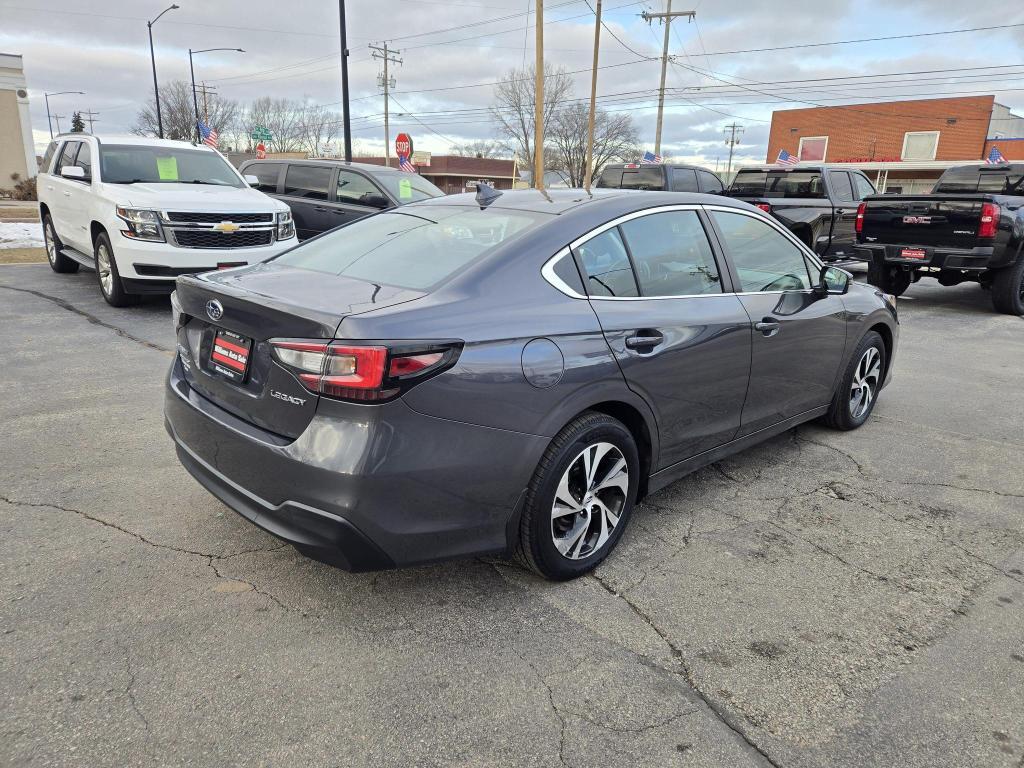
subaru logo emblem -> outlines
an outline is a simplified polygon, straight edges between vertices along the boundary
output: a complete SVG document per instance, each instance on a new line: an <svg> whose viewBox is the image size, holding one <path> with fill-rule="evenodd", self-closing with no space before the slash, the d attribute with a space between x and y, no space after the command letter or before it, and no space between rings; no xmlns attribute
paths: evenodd
<svg viewBox="0 0 1024 768"><path fill-rule="evenodd" d="M206 312L209 318L214 321L220 320L224 313L224 309L221 303L217 299L212 299L206 303Z"/></svg>

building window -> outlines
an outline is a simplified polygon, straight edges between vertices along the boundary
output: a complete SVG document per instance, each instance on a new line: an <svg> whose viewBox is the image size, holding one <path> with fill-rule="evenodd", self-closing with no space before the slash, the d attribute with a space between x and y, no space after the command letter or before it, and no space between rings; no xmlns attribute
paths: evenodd
<svg viewBox="0 0 1024 768"><path fill-rule="evenodd" d="M921 132L906 132L904 138L901 159L905 161L928 161L935 160L940 131L923 131Z"/></svg>
<svg viewBox="0 0 1024 768"><path fill-rule="evenodd" d="M804 137L799 140L798 155L800 161L820 162L824 162L826 154L828 142L828 136L822 136L818 137Z"/></svg>

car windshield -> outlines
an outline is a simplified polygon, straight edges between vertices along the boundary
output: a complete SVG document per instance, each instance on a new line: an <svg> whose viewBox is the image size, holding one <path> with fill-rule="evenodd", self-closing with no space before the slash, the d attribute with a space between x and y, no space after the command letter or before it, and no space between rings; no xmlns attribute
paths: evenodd
<svg viewBox="0 0 1024 768"><path fill-rule="evenodd" d="M1024 165L1016 164L989 168L968 167L951 169L945 172L933 188L933 194L980 193L1003 194L1024 194Z"/></svg>
<svg viewBox="0 0 1024 768"><path fill-rule="evenodd" d="M374 179L378 182L398 201L403 204L444 196L444 192L424 177L409 173L382 173L374 175Z"/></svg>
<svg viewBox="0 0 1024 768"><path fill-rule="evenodd" d="M207 150L159 146L103 144L99 145L102 180L108 183L182 183L215 185L240 188L244 185L227 161L214 151Z"/></svg>
<svg viewBox="0 0 1024 768"><path fill-rule="evenodd" d="M549 215L534 212L449 206L414 206L366 217L322 235L282 254L275 263L416 290L429 290L489 253L502 244L549 219Z"/></svg>

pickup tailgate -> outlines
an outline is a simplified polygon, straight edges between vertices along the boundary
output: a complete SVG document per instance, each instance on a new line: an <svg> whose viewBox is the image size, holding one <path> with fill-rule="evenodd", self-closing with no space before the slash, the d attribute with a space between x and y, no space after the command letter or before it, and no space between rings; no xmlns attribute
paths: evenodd
<svg viewBox="0 0 1024 768"><path fill-rule="evenodd" d="M866 198L863 221L859 240L864 243L892 244L960 249L971 249L977 245L977 236L983 204L991 201L991 196L975 194L957 195L921 195L915 196L883 195Z"/></svg>

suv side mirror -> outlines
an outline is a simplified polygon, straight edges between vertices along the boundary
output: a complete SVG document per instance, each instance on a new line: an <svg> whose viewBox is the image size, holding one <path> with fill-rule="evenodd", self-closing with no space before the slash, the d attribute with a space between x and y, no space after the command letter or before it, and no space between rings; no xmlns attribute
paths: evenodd
<svg viewBox="0 0 1024 768"><path fill-rule="evenodd" d="M63 178L82 180L86 180L87 177L84 169L79 166L62 166L60 174Z"/></svg>
<svg viewBox="0 0 1024 768"><path fill-rule="evenodd" d="M389 199L380 193L370 193L361 197L361 202L368 206L383 209L390 207L391 203Z"/></svg>
<svg viewBox="0 0 1024 768"><path fill-rule="evenodd" d="M843 295L847 293L852 279L852 274L836 267L826 265L822 267L819 276L819 284L815 290L821 295Z"/></svg>
<svg viewBox="0 0 1024 768"><path fill-rule="evenodd" d="M243 178L247 184L251 187L257 187L260 183L259 178L255 175L250 174L246 174Z"/></svg>

